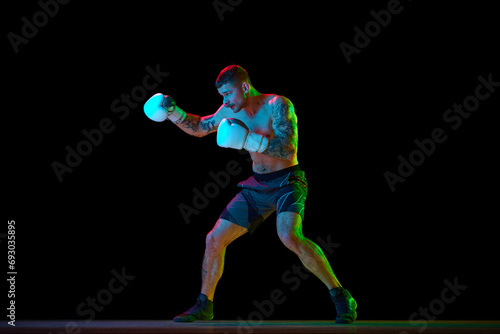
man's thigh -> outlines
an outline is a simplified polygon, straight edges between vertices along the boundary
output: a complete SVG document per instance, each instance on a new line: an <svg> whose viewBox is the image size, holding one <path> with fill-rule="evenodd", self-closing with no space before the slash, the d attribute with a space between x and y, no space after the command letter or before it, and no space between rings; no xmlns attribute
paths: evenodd
<svg viewBox="0 0 500 334"><path fill-rule="evenodd" d="M271 200L255 191L244 189L234 197L230 203L226 207L219 218L226 220L245 228L251 233L267 218L275 211L275 207Z"/></svg>

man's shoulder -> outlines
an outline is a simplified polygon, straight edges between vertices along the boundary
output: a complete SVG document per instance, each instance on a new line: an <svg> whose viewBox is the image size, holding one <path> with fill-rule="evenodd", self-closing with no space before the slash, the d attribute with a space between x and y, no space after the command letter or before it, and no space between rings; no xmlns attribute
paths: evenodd
<svg viewBox="0 0 500 334"><path fill-rule="evenodd" d="M294 113L294 107L292 103L287 97L279 95L274 95L272 99L269 100L269 105L272 109L273 110L273 114L276 113L285 115L289 113Z"/></svg>
<svg viewBox="0 0 500 334"><path fill-rule="evenodd" d="M269 97L266 100L269 105L274 107L277 106L284 104L286 105L290 105L292 104L290 100L286 97L281 95L273 94L265 94Z"/></svg>

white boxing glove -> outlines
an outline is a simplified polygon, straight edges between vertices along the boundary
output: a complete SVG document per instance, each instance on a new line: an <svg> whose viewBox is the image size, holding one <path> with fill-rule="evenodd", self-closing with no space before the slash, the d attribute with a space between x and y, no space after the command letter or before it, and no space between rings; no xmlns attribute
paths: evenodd
<svg viewBox="0 0 500 334"><path fill-rule="evenodd" d="M269 141L267 137L249 131L248 127L240 120L232 118L224 118L219 125L217 135L217 143L220 147L239 149L245 149L250 152L255 152L262 153L267 148Z"/></svg>
<svg viewBox="0 0 500 334"><path fill-rule="evenodd" d="M172 97L168 95L164 95L160 93L157 93L150 98L144 105L144 111L147 117L156 122L164 122L167 118L175 124L182 122L186 118L186 114L183 110L178 107Z"/></svg>

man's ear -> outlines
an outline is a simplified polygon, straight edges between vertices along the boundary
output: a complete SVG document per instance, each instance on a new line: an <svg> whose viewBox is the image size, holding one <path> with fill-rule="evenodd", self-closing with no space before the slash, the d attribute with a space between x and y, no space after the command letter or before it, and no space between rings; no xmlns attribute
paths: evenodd
<svg viewBox="0 0 500 334"><path fill-rule="evenodd" d="M249 92L249 88L250 88L248 83L247 82L243 82L242 85L243 92L246 94Z"/></svg>

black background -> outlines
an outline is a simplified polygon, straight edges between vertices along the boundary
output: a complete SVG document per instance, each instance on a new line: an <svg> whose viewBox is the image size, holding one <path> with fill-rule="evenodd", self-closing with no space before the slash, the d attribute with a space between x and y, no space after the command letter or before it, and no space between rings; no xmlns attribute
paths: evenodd
<svg viewBox="0 0 500 334"><path fill-rule="evenodd" d="M211 1L149 1L109 2L70 1L15 53L6 35L10 32L21 34L23 15L30 20L41 6L34 0L4 11L4 136L5 232L8 220L16 221L16 314L19 319L87 319L76 308L108 287L114 269L136 277L97 314L95 319L169 319L193 305L199 292L204 240L224 207L237 191L236 183L252 174L251 166L239 152L217 147L214 134L201 139L188 136L168 122L155 124L144 116L141 100L124 120L112 111L111 103L142 83L148 66L170 73L154 91L172 95L185 111L203 116L215 112L222 102L213 84L221 68L234 63L246 68L259 92L285 95L294 103L299 121L299 160L310 184L303 234L315 241L319 237L340 244L329 258L337 276L358 302L359 319L405 319L441 296L445 279L468 286L454 302L447 304L438 319L499 319L496 311L498 256L497 239L498 211L497 178L498 106L500 87L455 131L442 120L445 111L474 93L480 75L500 81L498 42L499 20L491 2L461 2L401 1L402 11L348 63L339 46L342 41L353 45L356 25L362 29L373 18L369 11L386 9L388 1L305 2L246 0L224 13L221 21ZM277 238L274 215L251 236L246 235L228 247L225 270L215 297L215 319L246 319L256 308L253 302L266 300L274 289L282 290L286 299L267 319L333 319L335 312L325 287L314 276L303 280L295 292L281 276L299 261ZM387 170L397 174L399 154L407 158L416 147L414 140L428 139L435 128L443 128L448 138L392 193L383 175ZM243 169L187 224L178 210L179 204L193 205L193 188L201 189L211 181L209 173L223 171L232 159ZM95 129L107 117L115 127L60 183L52 167L53 161L64 163L68 145L74 149L84 138L82 131ZM3 306L8 304L5 287Z"/></svg>

